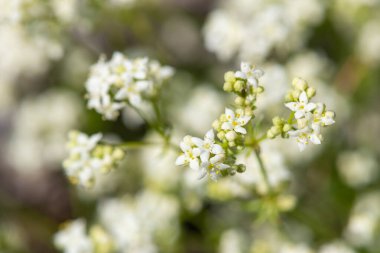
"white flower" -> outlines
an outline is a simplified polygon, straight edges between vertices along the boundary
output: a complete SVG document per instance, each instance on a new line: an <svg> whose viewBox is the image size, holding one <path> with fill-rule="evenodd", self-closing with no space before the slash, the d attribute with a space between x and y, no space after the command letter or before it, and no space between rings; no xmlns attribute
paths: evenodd
<svg viewBox="0 0 380 253"><path fill-rule="evenodd" d="M327 126L331 125L335 123L334 117L335 115L333 112L329 111L325 111L325 105L322 103L318 103L317 102L316 107L313 113L312 120L312 127L315 131L319 131L321 126Z"/></svg>
<svg viewBox="0 0 380 253"><path fill-rule="evenodd" d="M220 127L224 130L233 130L238 133L242 134L246 134L247 132L245 128L243 128L249 121L251 118L251 116L244 116L243 112L237 111L236 114L230 109L228 108L225 109L226 122L223 122L222 126Z"/></svg>
<svg viewBox="0 0 380 253"><path fill-rule="evenodd" d="M309 143L310 142L317 145L321 144L322 137L319 133L312 130L308 127L306 127L304 128L292 131L289 131L288 133L290 137L294 137L298 140L297 141L300 151L303 151Z"/></svg>
<svg viewBox="0 0 380 253"><path fill-rule="evenodd" d="M81 219L77 219L67 224L65 224L64 228L54 235L54 243L57 248L61 249L65 253L88 253L93 252L93 245L91 239L87 236L86 231L86 226L85 222Z"/></svg>
<svg viewBox="0 0 380 253"><path fill-rule="evenodd" d="M309 100L305 91L304 91L299 95L298 102L290 102L285 104L286 108L287 107L294 112L295 112L295 118L298 119L305 116L308 112L310 112L316 108L316 104L312 103L309 103Z"/></svg>
<svg viewBox="0 0 380 253"><path fill-rule="evenodd" d="M208 174L210 175L211 179L216 181L220 176L220 171L228 169L230 166L226 164L223 163L225 156L220 154L221 155L216 155L210 158L211 157L203 157L200 169L200 173L199 178L202 178Z"/></svg>
<svg viewBox="0 0 380 253"><path fill-rule="evenodd" d="M176 160L175 164L178 166L179 165L184 165L189 164L190 168L196 170L198 170L200 165L200 161L201 149L197 147L192 143L191 136L185 136L182 142L180 143L180 147L183 152L183 154L179 156Z"/></svg>
<svg viewBox="0 0 380 253"><path fill-rule="evenodd" d="M235 73L235 77L247 80L248 85L250 85L256 88L258 87L258 79L263 76L264 72L260 69L256 69L255 67L250 64L246 62L242 62L241 65L241 70L236 72Z"/></svg>
<svg viewBox="0 0 380 253"><path fill-rule="evenodd" d="M200 154L201 159L206 160L207 160L211 153L215 155L225 154L223 149L220 145L216 144L215 143L215 135L213 130L211 128L206 134L203 141L202 139L196 137L192 137L192 141L197 147L201 149L201 156Z"/></svg>

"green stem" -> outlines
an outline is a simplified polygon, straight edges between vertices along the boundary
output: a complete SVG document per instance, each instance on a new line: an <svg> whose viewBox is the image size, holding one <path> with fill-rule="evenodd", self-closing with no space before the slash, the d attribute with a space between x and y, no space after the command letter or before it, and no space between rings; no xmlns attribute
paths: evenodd
<svg viewBox="0 0 380 253"><path fill-rule="evenodd" d="M259 149L255 148L254 151L256 157L259 163L260 171L264 179L266 185L268 189L268 192L270 193L272 192L271 187L269 180L269 178L263 162L260 156L260 152Z"/></svg>

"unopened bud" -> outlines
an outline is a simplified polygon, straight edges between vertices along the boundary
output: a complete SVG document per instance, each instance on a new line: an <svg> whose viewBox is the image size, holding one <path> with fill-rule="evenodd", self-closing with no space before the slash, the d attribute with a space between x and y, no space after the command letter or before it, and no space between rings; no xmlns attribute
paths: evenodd
<svg viewBox="0 0 380 253"><path fill-rule="evenodd" d="M306 91L308 98L312 98L316 93L316 90L312 87L307 88L307 91Z"/></svg>
<svg viewBox="0 0 380 253"><path fill-rule="evenodd" d="M296 77L296 78L293 79L292 85L297 89L303 91L307 89L308 85L307 83L304 79Z"/></svg>
<svg viewBox="0 0 380 253"><path fill-rule="evenodd" d="M236 79L235 76L234 72L230 71L229 71L224 74L224 78L225 82L227 82L231 83L235 82Z"/></svg>
<svg viewBox="0 0 380 253"><path fill-rule="evenodd" d="M237 135L235 131L231 131L227 132L225 136L227 140L231 142L232 141L234 141L237 137Z"/></svg>

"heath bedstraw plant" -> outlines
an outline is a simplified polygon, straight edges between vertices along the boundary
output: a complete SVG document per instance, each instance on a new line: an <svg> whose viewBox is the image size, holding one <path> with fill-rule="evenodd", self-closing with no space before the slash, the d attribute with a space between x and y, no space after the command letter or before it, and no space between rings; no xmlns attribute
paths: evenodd
<svg viewBox="0 0 380 253"><path fill-rule="evenodd" d="M106 62L103 56L92 68L90 75L86 83L88 108L94 109L103 116L104 120L115 120L119 113L124 107L129 106L138 112L151 128L163 137L163 145L182 151L174 164L188 166L199 173L199 179L207 175L213 180L245 171L246 165L237 162L237 156L244 151L253 151L259 162L261 173L269 189L268 175L260 156L260 142L266 139L272 139L278 136L285 138L295 138L302 152L308 143L320 144L322 140L321 128L333 124L335 115L332 111L328 111L323 103L314 103L310 101L315 95L316 91L300 78L295 78L293 82L293 89L287 94L285 106L292 111L287 120L278 116L273 118L273 126L267 131L259 132L260 121L254 120L257 97L264 92L264 88L260 83L260 78L264 75L263 71L246 62L241 63L241 70L234 72L230 71L225 73L224 91L235 94L233 106L226 108L223 114L213 122L212 127L205 135L203 139L189 135L185 136L178 147L170 142L170 132L162 116L159 104L161 89L163 82L173 75L173 68L166 66L161 66L158 62L145 58L129 59L120 53L114 53L110 61ZM116 145L99 144L102 134L97 134L90 137L82 133L71 132L69 145L70 157L63 162L66 173L72 182L88 187L92 185L96 171L106 172L115 167L124 156L123 149L155 144L142 142L129 142ZM150 118L146 112L146 105L150 105Z"/></svg>

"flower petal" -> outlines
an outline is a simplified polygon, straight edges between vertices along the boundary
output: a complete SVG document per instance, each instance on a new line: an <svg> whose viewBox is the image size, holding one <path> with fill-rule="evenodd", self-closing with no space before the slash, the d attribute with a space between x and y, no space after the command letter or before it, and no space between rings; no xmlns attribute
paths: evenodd
<svg viewBox="0 0 380 253"><path fill-rule="evenodd" d="M286 103L285 106L291 110L294 111L298 110L297 109L297 107L298 103L294 102L288 102L290 103Z"/></svg>
<svg viewBox="0 0 380 253"><path fill-rule="evenodd" d="M176 160L175 162L176 166L183 165L186 163L186 156L184 155L180 155Z"/></svg>
<svg viewBox="0 0 380 253"><path fill-rule="evenodd" d="M305 91L304 91L300 94L299 99L299 100L302 104L303 103L307 104L308 103L308 99L307 95Z"/></svg>
<svg viewBox="0 0 380 253"><path fill-rule="evenodd" d="M215 143L212 147L211 152L212 153L217 155L218 154L224 154L224 150L220 145L216 144Z"/></svg>
<svg viewBox="0 0 380 253"><path fill-rule="evenodd" d="M247 133L246 129L240 126L236 126L234 129L236 133L237 132L242 134L246 134Z"/></svg>

